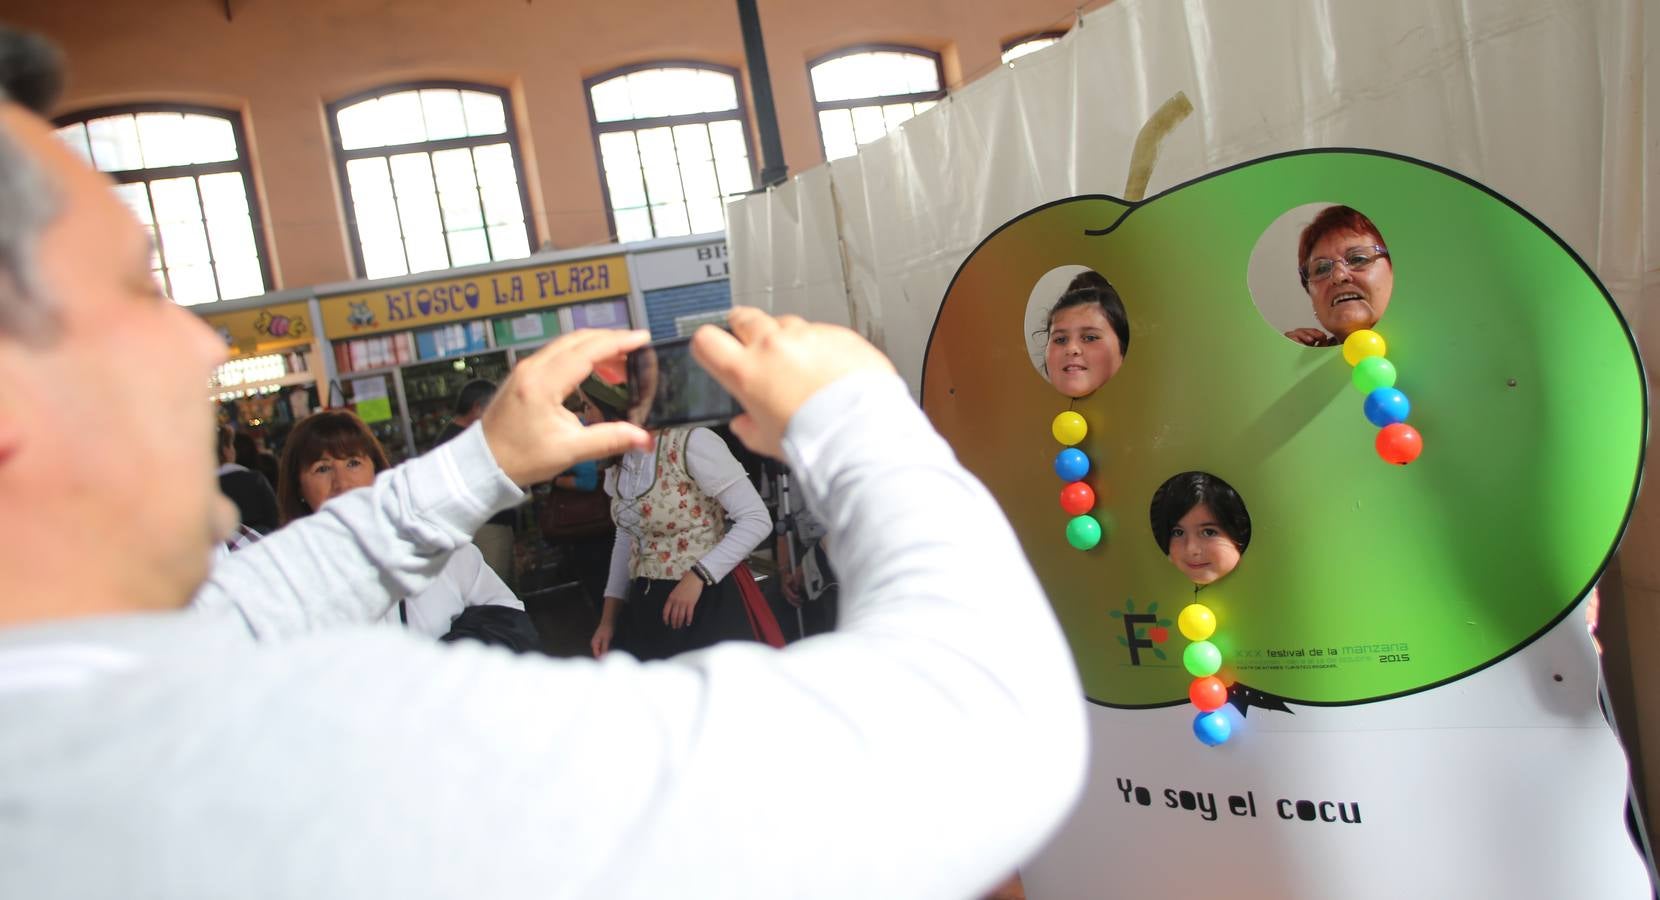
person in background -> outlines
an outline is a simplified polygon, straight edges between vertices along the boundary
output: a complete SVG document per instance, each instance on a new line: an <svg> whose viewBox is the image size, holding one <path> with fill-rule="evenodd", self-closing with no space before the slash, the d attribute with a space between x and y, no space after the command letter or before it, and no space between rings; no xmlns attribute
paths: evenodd
<svg viewBox="0 0 1660 900"><path fill-rule="evenodd" d="M274 488L278 475L278 460L274 454L262 448L254 436L245 431L237 430L234 437L235 463L264 476L269 486Z"/></svg>
<svg viewBox="0 0 1660 900"><path fill-rule="evenodd" d="M567 574L580 585L584 599L595 614L601 609L615 534L608 499L601 487L601 468L614 464L615 460L586 460L555 476L543 497L538 517L538 526L544 540L560 548ZM603 421L587 404L580 390L565 399L564 408L579 419L585 427ZM600 384L597 379L589 379L591 383Z"/></svg>
<svg viewBox="0 0 1660 900"><path fill-rule="evenodd" d="M217 431L217 450L220 463L218 475L220 491L234 502L239 512L242 524L264 536L278 527L278 505L272 486L263 475L246 467L236 461L235 439L238 435L230 424L221 424Z"/></svg>
<svg viewBox="0 0 1660 900"><path fill-rule="evenodd" d="M617 465L607 469L604 481L616 530L600 622L590 644L596 658L616 645L641 660L662 659L723 641L759 638L747 613L738 580L751 576L739 567L772 530L772 521L757 490L724 441L707 428L668 428L654 434L653 448L625 453ZM621 392L590 378L583 392L587 415L598 421L625 421L631 413Z"/></svg>
<svg viewBox="0 0 1660 900"><path fill-rule="evenodd" d="M515 584L514 547L517 510L510 509L493 516L473 537L473 541L490 567L503 582L511 587ZM475 379L465 384L458 396L454 416L436 438L435 447L455 438L480 419L497 391L497 384L486 379Z"/></svg>
<svg viewBox="0 0 1660 900"><path fill-rule="evenodd" d="M344 410L331 410L313 414L295 425L288 437L279 469L278 504L284 526L311 514L346 492L371 485L378 473L388 468L387 454L368 426L354 413ZM450 554L435 578L424 588L400 600L381 616L382 623L398 624L436 639L449 635L458 617L472 607L497 606L524 612L523 604L487 565L476 547L467 543Z"/></svg>

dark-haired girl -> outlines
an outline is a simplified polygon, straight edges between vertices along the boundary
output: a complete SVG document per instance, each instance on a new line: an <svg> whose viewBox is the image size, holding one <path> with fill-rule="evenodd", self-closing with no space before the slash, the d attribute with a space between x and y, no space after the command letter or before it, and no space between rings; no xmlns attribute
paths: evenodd
<svg viewBox="0 0 1660 900"><path fill-rule="evenodd" d="M1222 479L1204 472L1185 472L1170 479L1155 493L1150 510L1152 530L1160 548L1177 568L1196 585L1210 585L1233 571L1250 541L1251 527L1249 516L1238 493Z"/></svg>
<svg viewBox="0 0 1660 900"><path fill-rule="evenodd" d="M1085 271L1074 278L1050 312L1043 334L1046 338L1045 371L1052 384L1065 396L1079 398L1089 395L1116 374L1128 349L1130 336L1127 316L1120 296L1104 277L1092 271Z"/></svg>

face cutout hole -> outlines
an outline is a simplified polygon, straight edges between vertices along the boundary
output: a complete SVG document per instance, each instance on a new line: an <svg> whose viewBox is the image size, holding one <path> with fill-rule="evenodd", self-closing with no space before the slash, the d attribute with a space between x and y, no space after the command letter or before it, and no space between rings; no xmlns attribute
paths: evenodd
<svg viewBox="0 0 1660 900"><path fill-rule="evenodd" d="M1150 507L1151 532L1161 551L1182 574L1196 585L1205 586L1222 579L1237 567L1251 540L1251 522L1243 500L1235 490L1219 477L1205 472L1191 471L1172 476L1155 492Z"/></svg>
<svg viewBox="0 0 1660 900"><path fill-rule="evenodd" d="M1088 396L1117 375L1129 350L1130 324L1122 298L1104 275L1080 264L1053 268L1038 280L1027 302L1023 333L1034 368L1062 395L1076 399Z"/></svg>
<svg viewBox="0 0 1660 900"><path fill-rule="evenodd" d="M1393 262L1383 235L1364 213L1342 204L1318 203L1292 208L1269 225L1255 245L1248 269L1248 286L1258 311L1272 328L1297 344L1316 347L1339 346L1352 331L1373 328L1384 316L1393 290Z"/></svg>

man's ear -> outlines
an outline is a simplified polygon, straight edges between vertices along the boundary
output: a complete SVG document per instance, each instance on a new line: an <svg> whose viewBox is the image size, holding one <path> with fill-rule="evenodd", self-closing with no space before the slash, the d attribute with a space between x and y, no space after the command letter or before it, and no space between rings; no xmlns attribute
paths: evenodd
<svg viewBox="0 0 1660 900"><path fill-rule="evenodd" d="M28 419L27 410L19 391L29 391L32 381L27 377L41 362L25 345L8 336L0 335L0 467L8 463L25 441L25 425Z"/></svg>
<svg viewBox="0 0 1660 900"><path fill-rule="evenodd" d="M22 442L22 434L14 425L16 419L0 414L0 467L4 467L15 453Z"/></svg>

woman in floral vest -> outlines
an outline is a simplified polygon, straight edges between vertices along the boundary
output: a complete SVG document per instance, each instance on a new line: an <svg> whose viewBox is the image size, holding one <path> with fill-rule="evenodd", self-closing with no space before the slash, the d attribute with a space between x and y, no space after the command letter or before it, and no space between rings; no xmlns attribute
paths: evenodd
<svg viewBox="0 0 1660 900"><path fill-rule="evenodd" d="M616 646L642 660L665 658L726 640L755 638L733 572L772 531L772 521L748 475L722 439L706 428L671 428L656 433L652 449L625 453L618 464L607 469L604 482L617 529L601 619L590 646L597 657ZM586 419L624 419L626 401L618 390L591 378L582 388Z"/></svg>

